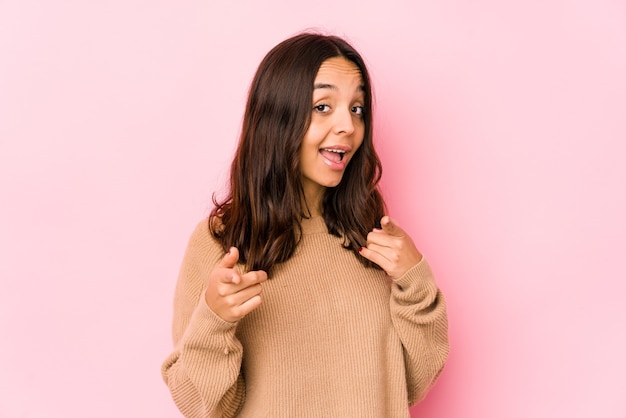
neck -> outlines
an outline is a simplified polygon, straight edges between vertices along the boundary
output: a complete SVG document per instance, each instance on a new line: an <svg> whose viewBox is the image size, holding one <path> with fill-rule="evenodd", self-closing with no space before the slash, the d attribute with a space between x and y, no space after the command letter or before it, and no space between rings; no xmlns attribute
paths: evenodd
<svg viewBox="0 0 626 418"><path fill-rule="evenodd" d="M321 216L323 212L323 207L322 203L325 190L325 188L320 188L313 191L309 190L307 193L305 190L305 203L308 210L307 215L311 217Z"/></svg>

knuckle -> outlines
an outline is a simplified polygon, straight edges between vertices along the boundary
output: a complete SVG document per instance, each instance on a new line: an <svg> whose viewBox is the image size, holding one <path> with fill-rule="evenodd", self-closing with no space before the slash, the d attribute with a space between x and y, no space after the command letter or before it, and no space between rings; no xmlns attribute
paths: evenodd
<svg viewBox="0 0 626 418"><path fill-rule="evenodd" d="M224 296L223 299L223 303L227 306L233 306L233 300L232 296Z"/></svg>
<svg viewBox="0 0 626 418"><path fill-rule="evenodd" d="M245 314L244 309L239 306L235 307L234 306L231 310L231 315L236 319L241 319Z"/></svg>
<svg viewBox="0 0 626 418"><path fill-rule="evenodd" d="M267 276L265 272L261 271L255 271L253 276L251 278L251 282L254 284L259 284L264 281L266 280Z"/></svg>

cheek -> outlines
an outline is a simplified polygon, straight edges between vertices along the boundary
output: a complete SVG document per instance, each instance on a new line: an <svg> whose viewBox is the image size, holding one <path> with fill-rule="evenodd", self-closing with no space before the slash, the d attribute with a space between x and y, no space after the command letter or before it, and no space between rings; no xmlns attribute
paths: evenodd
<svg viewBox="0 0 626 418"><path fill-rule="evenodd" d="M300 154L302 158L307 158L311 159L317 156L321 142L323 141L324 136L323 132L318 125L315 126L311 125L307 131L302 143L301 148Z"/></svg>
<svg viewBox="0 0 626 418"><path fill-rule="evenodd" d="M304 144L310 146L315 146L324 136L324 130L322 125L318 123L312 123L309 127L305 136Z"/></svg>
<svg viewBox="0 0 626 418"><path fill-rule="evenodd" d="M357 149L363 144L364 138L365 130L364 126L360 126L357 139L358 138L360 138L356 141L357 143L355 144Z"/></svg>
<svg viewBox="0 0 626 418"><path fill-rule="evenodd" d="M301 168L304 168L309 165L317 158L318 150L317 144L309 138L305 138L301 145L301 148L299 152L299 157Z"/></svg>

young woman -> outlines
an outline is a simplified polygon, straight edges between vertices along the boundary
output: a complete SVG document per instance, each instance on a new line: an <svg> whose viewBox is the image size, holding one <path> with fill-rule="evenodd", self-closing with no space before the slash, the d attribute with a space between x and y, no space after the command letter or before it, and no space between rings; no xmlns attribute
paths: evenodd
<svg viewBox="0 0 626 418"><path fill-rule="evenodd" d="M162 373L176 403L185 417L408 417L408 407L423 398L445 364L448 349L446 306L428 265L407 234L385 212L384 203L377 186L382 170L372 142L372 96L369 76L361 56L345 41L336 37L305 33L283 41L268 53L260 65L251 86L240 141L231 168L229 193L193 231L182 266L175 294L173 327L174 351L163 364Z"/></svg>

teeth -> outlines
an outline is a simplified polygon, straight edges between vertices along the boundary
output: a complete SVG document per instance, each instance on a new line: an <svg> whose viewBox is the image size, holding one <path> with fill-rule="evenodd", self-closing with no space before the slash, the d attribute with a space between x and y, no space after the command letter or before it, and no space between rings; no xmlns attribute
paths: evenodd
<svg viewBox="0 0 626 418"><path fill-rule="evenodd" d="M341 154L345 154L345 151L344 150L330 149L324 149L327 151Z"/></svg>

